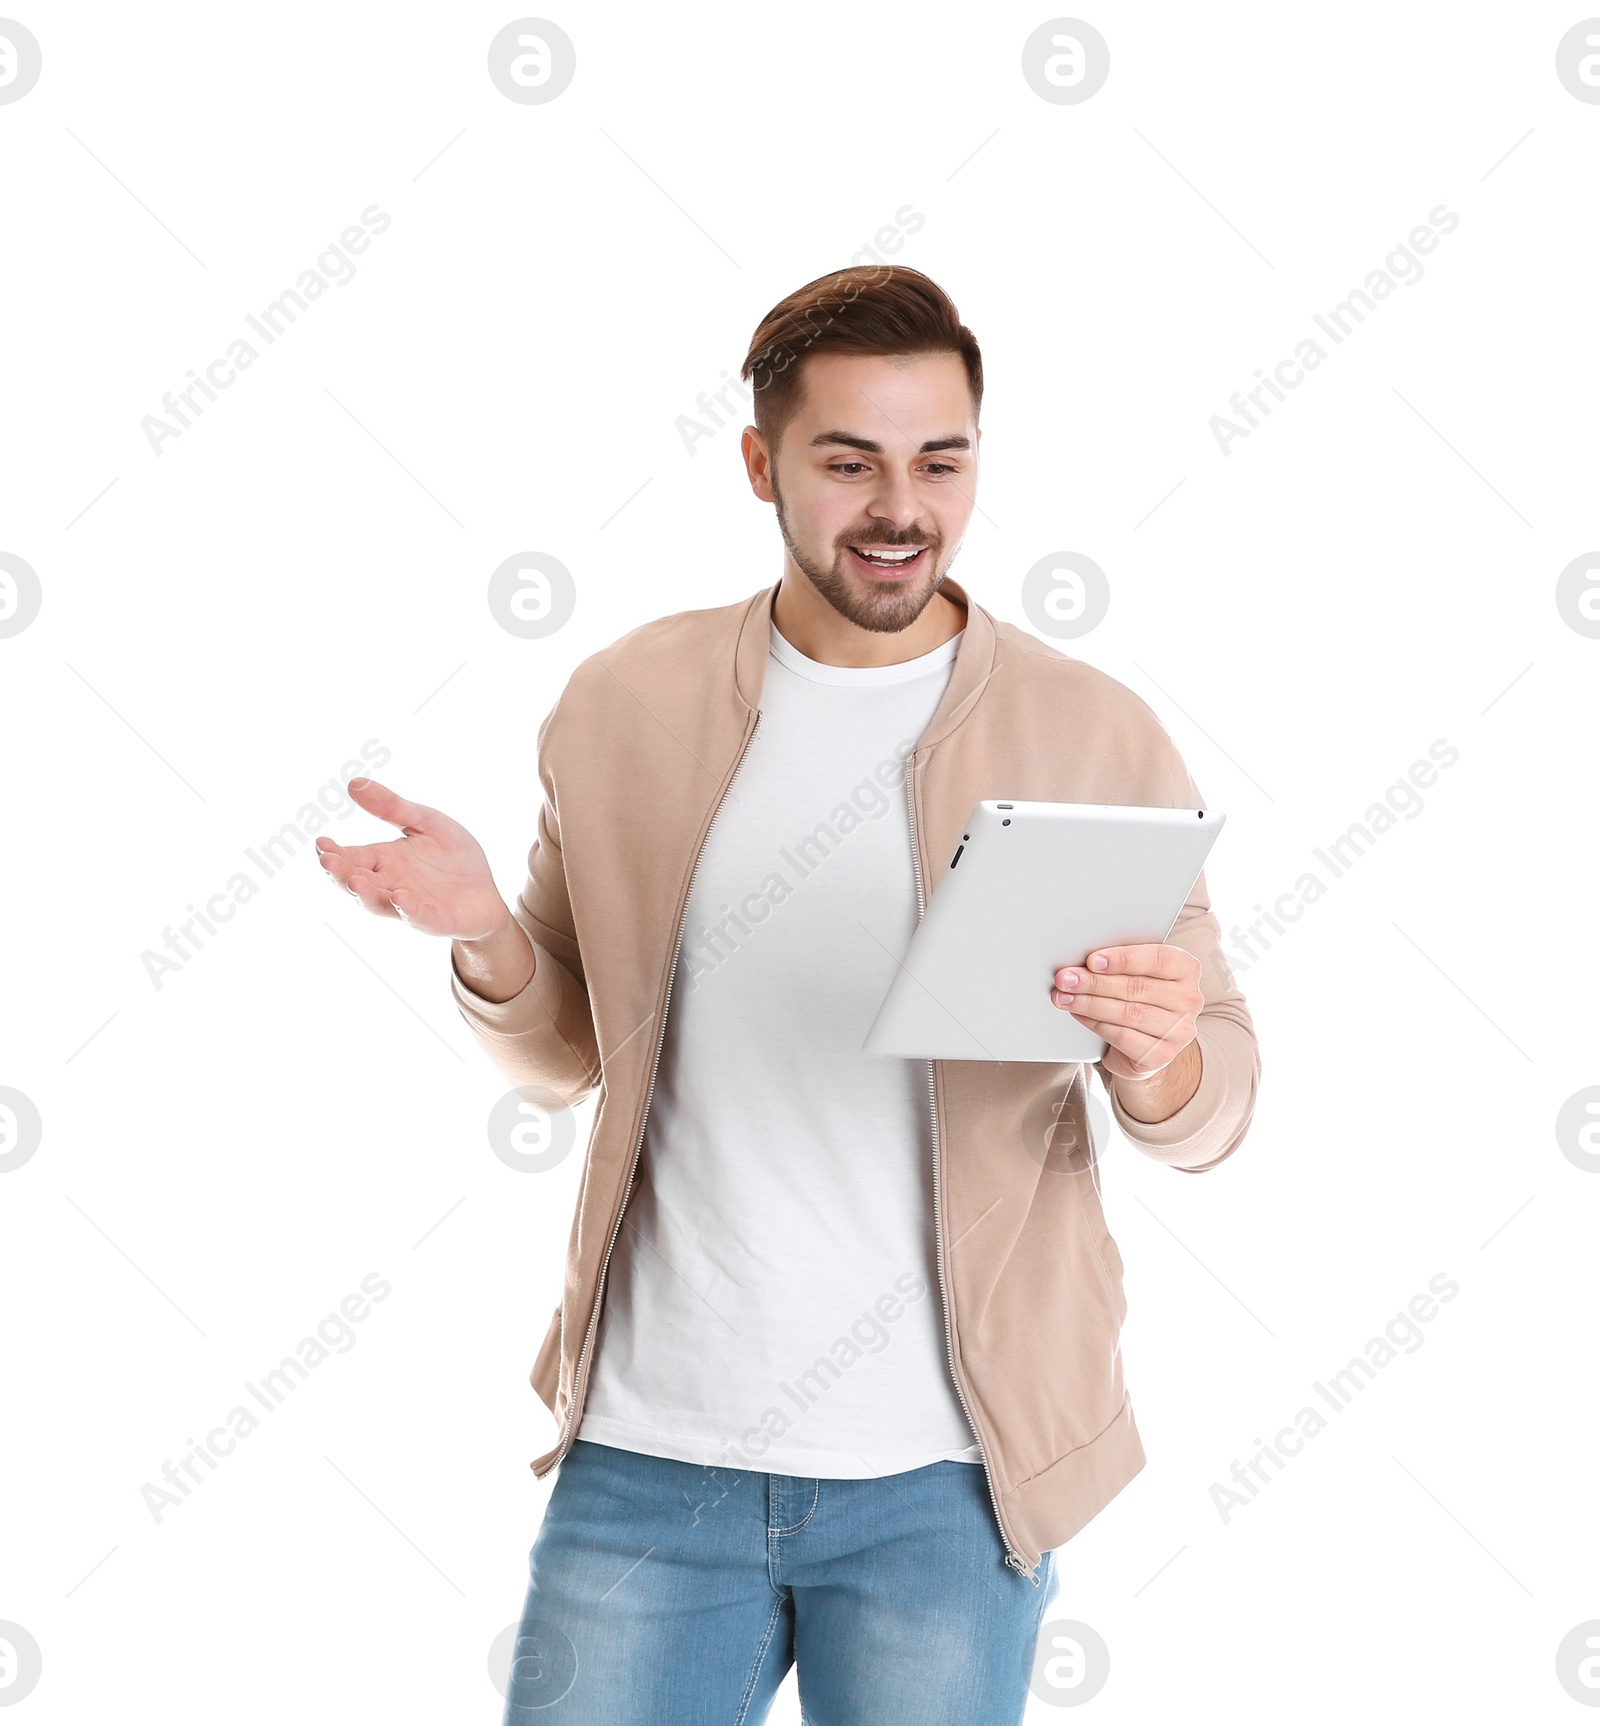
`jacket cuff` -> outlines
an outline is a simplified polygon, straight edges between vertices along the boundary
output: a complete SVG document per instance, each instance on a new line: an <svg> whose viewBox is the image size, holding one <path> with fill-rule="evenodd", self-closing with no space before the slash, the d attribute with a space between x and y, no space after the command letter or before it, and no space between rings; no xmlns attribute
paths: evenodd
<svg viewBox="0 0 1600 1726"><path fill-rule="evenodd" d="M529 941L535 957L534 974L519 993L503 1002L491 1002L464 983L455 967L453 953L450 959L450 977L452 993L461 1012L473 1027L496 1036L515 1038L533 1031L553 1029L559 1006L559 983L555 959L530 936Z"/></svg>
<svg viewBox="0 0 1600 1726"><path fill-rule="evenodd" d="M1201 1172L1224 1159L1243 1136L1229 1114L1248 1119L1248 1110L1231 1110L1227 1051L1200 1038L1202 1071L1195 1094L1171 1116L1157 1122L1145 1122L1128 1113L1119 1099L1112 1076L1102 1071L1111 1111L1120 1129L1139 1149L1159 1161L1189 1172Z"/></svg>

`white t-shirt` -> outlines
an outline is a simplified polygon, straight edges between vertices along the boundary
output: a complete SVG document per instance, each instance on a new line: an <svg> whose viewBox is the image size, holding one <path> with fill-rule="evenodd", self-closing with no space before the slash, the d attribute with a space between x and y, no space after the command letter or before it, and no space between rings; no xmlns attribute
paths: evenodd
<svg viewBox="0 0 1600 1726"><path fill-rule="evenodd" d="M935 1263L928 1065L920 1059L864 1056L859 1049L918 919L903 767L943 696L961 636L916 659L881 668L839 668L806 658L773 627L759 726L713 822L694 877L636 1181L613 1252L579 1437L680 1460L812 1477L869 1478L945 1460L982 1461L950 1374Z"/></svg>

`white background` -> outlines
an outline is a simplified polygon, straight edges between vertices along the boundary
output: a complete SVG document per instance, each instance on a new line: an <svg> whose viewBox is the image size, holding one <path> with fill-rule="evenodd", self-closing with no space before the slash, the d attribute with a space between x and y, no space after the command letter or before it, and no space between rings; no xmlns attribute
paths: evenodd
<svg viewBox="0 0 1600 1726"><path fill-rule="evenodd" d="M141 957L377 738L393 755L378 777L467 823L514 895L535 829L534 732L578 660L647 618L745 597L781 573L772 513L748 494L733 425L687 452L674 422L731 372L773 301L850 258L908 203L926 220L898 254L950 291L987 362L981 504L953 572L982 605L1023 626L1022 574L1059 549L1094 558L1112 587L1107 620L1064 648L1123 680L1156 708L1226 829L1206 874L1223 928L1252 921L1442 737L1460 758L1258 963L1238 970L1263 1049L1264 1085L1246 1143L1203 1180L1112 1146L1102 1184L1127 1271L1126 1368L1149 1465L1062 1553L1057 1617L1090 1623L1112 1650L1099 1719L1581 1718L1554 1675L1560 1639L1600 1612L1593 1458L1596 1179L1557 1147L1560 1104L1598 1080L1592 899L1597 642L1562 619L1555 578L1597 544L1594 206L1600 119L1554 72L1573 8L1093 6L1112 70L1083 104L1044 102L1020 74L1038 6L555 7L578 52L573 84L548 105L509 102L486 75L488 41L519 12L483 7L68 8L26 4L44 75L0 116L5 248L0 547L38 572L41 614L0 646L4 846L0 1077L41 1111L41 1149L0 1183L5 1475L0 1606L44 1651L18 1721L499 1721L487 1652L520 1611L553 1423L525 1379L558 1289L584 1144L549 1174L516 1174L491 1155L483 1123L505 1087L452 1009L446 945L368 916L301 851L158 989ZM158 1524L140 1492L372 1271L393 1291L285 1405ZM1224 1523L1210 1492L1442 1270L1461 1293L1256 1500ZM1442 203L1460 225L1284 405L1224 456L1207 426ZM140 425L375 202L393 225L203 417L154 454ZM515 639L488 612L489 572L530 548L573 571L577 612L551 639ZM325 829L346 842L392 835L360 812ZM771 1719L798 1720L792 1673Z"/></svg>

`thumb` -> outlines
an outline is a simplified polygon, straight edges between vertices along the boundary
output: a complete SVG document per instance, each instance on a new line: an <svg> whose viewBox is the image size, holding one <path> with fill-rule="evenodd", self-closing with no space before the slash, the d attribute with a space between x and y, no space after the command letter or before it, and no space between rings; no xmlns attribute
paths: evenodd
<svg viewBox="0 0 1600 1726"><path fill-rule="evenodd" d="M427 806L407 800L380 782L364 776L350 779L346 788L361 808L379 818L404 829L427 830L434 812Z"/></svg>

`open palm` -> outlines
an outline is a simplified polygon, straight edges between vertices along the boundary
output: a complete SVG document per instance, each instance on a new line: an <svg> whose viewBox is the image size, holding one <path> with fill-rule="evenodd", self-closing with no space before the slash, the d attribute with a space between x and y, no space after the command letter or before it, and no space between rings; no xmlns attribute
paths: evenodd
<svg viewBox="0 0 1600 1726"><path fill-rule="evenodd" d="M464 827L438 810L407 800L375 780L357 778L349 782L349 794L362 809L403 829L399 839L346 847L327 837L317 837L316 846L323 869L376 915L398 918L426 933L473 941L492 935L503 927L509 914L481 846Z"/></svg>

